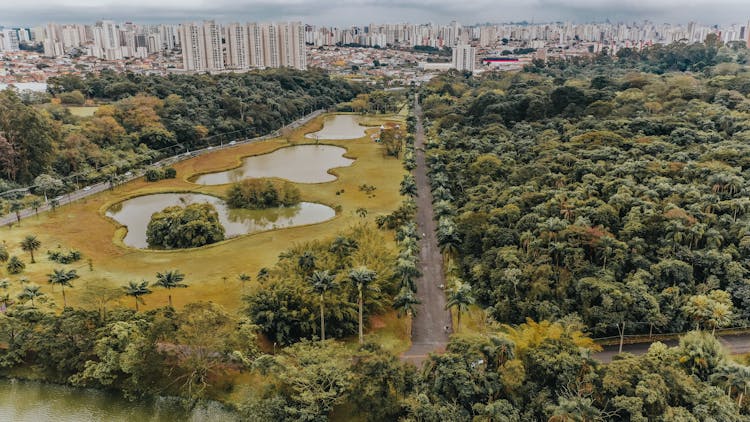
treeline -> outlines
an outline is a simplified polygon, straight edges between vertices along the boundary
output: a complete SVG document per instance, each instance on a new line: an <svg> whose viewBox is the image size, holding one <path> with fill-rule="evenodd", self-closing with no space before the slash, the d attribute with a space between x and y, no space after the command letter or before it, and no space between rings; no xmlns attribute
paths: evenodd
<svg viewBox="0 0 750 422"><path fill-rule="evenodd" d="M72 116L67 108L55 104L33 105L24 103L21 97L9 90L0 93L0 189L33 184L35 178L44 174L65 180L68 188L73 184L106 179L159 157L206 145L212 140L216 143L269 133L317 109L330 107L340 102L350 100L363 91L362 87L340 79L330 78L324 71L312 70L303 72L287 69L279 69L240 74L152 76L106 71L81 78L72 74L49 78L48 87L51 94L67 98L71 92L102 105L91 118Z"/></svg>
<svg viewBox="0 0 750 422"><path fill-rule="evenodd" d="M472 285L475 297L499 322L522 323L528 316L536 320L579 319L596 336L638 332L679 332L698 327L710 329L750 324L750 288L747 281L750 214L748 143L750 139L750 73L736 63L725 63L705 69L704 74L670 73L659 76L638 71L626 62L604 63L597 58L593 63L552 63L547 67L471 80L454 75L435 79L423 88L424 108L432 126L428 157L442 249L457 259L457 274ZM684 45L654 48L678 54Z"/></svg>

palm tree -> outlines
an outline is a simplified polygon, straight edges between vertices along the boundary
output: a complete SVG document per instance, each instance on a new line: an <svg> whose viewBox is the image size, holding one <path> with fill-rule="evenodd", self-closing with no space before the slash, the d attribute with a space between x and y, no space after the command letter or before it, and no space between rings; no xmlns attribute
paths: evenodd
<svg viewBox="0 0 750 422"><path fill-rule="evenodd" d="M314 271L311 276L307 278L308 283L310 283L312 292L320 295L320 313L321 335L321 341L325 341L325 293L332 290L336 287L334 276L330 274L328 270L322 271Z"/></svg>
<svg viewBox="0 0 750 422"><path fill-rule="evenodd" d="M5 246L6 245L0 244L0 264L5 264L10 258L9 252Z"/></svg>
<svg viewBox="0 0 750 422"><path fill-rule="evenodd" d="M34 252L41 247L41 243L35 235L27 235L20 243L22 250L30 253L31 259L31 263L35 263Z"/></svg>
<svg viewBox="0 0 750 422"><path fill-rule="evenodd" d="M262 267L258 272L256 278L260 283L267 281L270 275L269 269L265 267Z"/></svg>
<svg viewBox="0 0 750 422"><path fill-rule="evenodd" d="M171 289L176 288L186 288L189 286L181 282L185 279L185 275L181 273L177 270L171 270L163 273L157 273L156 278L155 286L166 288L169 292L168 296L169 306L172 307L172 302Z"/></svg>
<svg viewBox="0 0 750 422"><path fill-rule="evenodd" d="M393 306L397 311L399 317L403 317L405 315L409 317L416 315L415 305L422 303L416 298L416 296L412 290L406 287L402 287L398 295L394 299ZM409 323L407 326L407 338L411 338L411 327Z"/></svg>
<svg viewBox="0 0 750 422"><path fill-rule="evenodd" d="M344 259L351 255L352 252L358 248L356 240L350 238L345 236L337 236L331 244L329 251L336 255L338 258L340 263L343 263Z"/></svg>
<svg viewBox="0 0 750 422"><path fill-rule="evenodd" d="M302 272L303 276L309 277L316 268L316 257L313 252L308 250L303 252L300 256L298 260L298 265Z"/></svg>
<svg viewBox="0 0 750 422"><path fill-rule="evenodd" d="M25 265L22 260L15 256L11 256L7 264L6 268L10 274L19 274L25 269Z"/></svg>
<svg viewBox="0 0 750 422"><path fill-rule="evenodd" d="M31 208L33 208L35 212L35 215L39 216L38 215L38 210L42 205L42 201L38 199L34 199L30 204Z"/></svg>
<svg viewBox="0 0 750 422"><path fill-rule="evenodd" d="M457 282L455 287L452 291L447 300L446 309L453 307L457 308L457 331L460 331L461 318L462 312L467 312L469 306L475 303L475 299L472 294L470 285L458 282Z"/></svg>
<svg viewBox="0 0 750 422"><path fill-rule="evenodd" d="M52 274L48 274L48 282L53 285L60 285L62 289L62 293L64 302L64 308L67 307L65 291L64 290L65 287L73 288L71 281L79 278L79 276L75 270L66 271L63 269L54 269Z"/></svg>
<svg viewBox="0 0 750 422"><path fill-rule="evenodd" d="M245 285L245 283L251 281L251 276L245 273L242 273L238 275L238 280L242 283L242 287L244 291Z"/></svg>
<svg viewBox="0 0 750 422"><path fill-rule="evenodd" d="M377 290L377 286L371 286L371 284L375 279L377 275L375 272L365 267L359 267L350 271L349 276L350 281L355 285L358 291L358 321L359 327L358 331L359 335L359 343L364 344L363 331L363 313L364 291L368 289L373 290Z"/></svg>
<svg viewBox="0 0 750 422"><path fill-rule="evenodd" d="M20 225L21 216L20 215L20 211L24 208L22 204L17 201L15 201L11 203L10 207L10 211L15 213L17 221Z"/></svg>
<svg viewBox="0 0 750 422"><path fill-rule="evenodd" d="M358 208L357 208L355 212L361 218L366 218L368 214L368 210L366 208L360 207Z"/></svg>
<svg viewBox="0 0 750 422"><path fill-rule="evenodd" d="M417 186L414 177L408 174L403 176L400 186L400 194L403 196L415 197L417 194Z"/></svg>
<svg viewBox="0 0 750 422"><path fill-rule="evenodd" d="M144 303L143 299L140 297L153 292L148 288L149 283L145 280L139 283L134 281L130 281L128 285L123 287L126 295L134 297L135 300L136 310L138 313L139 307L139 302Z"/></svg>
<svg viewBox="0 0 750 422"><path fill-rule="evenodd" d="M56 209L60 204L59 200L55 198L56 199L51 199L49 202L50 206L52 209L52 211L55 211Z"/></svg>
<svg viewBox="0 0 750 422"><path fill-rule="evenodd" d="M18 297L19 299L24 300L30 300L32 308L36 308L35 307L34 299L44 296L44 293L40 291L40 286L36 285L28 285L24 287L22 293Z"/></svg>

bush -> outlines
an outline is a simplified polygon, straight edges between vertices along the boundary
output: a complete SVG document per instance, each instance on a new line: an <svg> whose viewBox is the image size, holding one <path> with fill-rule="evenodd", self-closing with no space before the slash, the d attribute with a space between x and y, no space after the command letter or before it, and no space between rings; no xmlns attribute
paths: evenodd
<svg viewBox="0 0 750 422"><path fill-rule="evenodd" d="M84 95L80 91L76 90L75 91L62 93L57 96L60 100L61 104L72 105L77 105L81 106L84 105L86 100Z"/></svg>
<svg viewBox="0 0 750 422"><path fill-rule="evenodd" d="M218 214L214 206L207 203L191 204L185 207L177 206L167 207L163 211L153 214L147 228L147 240L149 247L170 249L198 247L214 243L224 239L225 230L219 221Z"/></svg>
<svg viewBox="0 0 750 422"><path fill-rule="evenodd" d="M172 167L169 167L164 170L163 178L166 179L172 179L176 178L176 174L177 174L176 170Z"/></svg>
<svg viewBox="0 0 750 422"><path fill-rule="evenodd" d="M71 250L66 253L60 250L54 251L47 251L47 255L50 260L56 262L63 264L68 264L79 261L82 257L81 251L76 250Z"/></svg>
<svg viewBox="0 0 750 422"><path fill-rule="evenodd" d="M282 182L275 184L270 181L263 182L256 179L247 179L232 185L227 192L227 203L232 208L259 209L264 209L274 207L295 205L299 203L301 195L299 189L289 182Z"/></svg>
<svg viewBox="0 0 750 422"><path fill-rule="evenodd" d="M163 179L164 177L164 173L161 169L157 168L150 168L145 172L145 177L148 182L155 182Z"/></svg>

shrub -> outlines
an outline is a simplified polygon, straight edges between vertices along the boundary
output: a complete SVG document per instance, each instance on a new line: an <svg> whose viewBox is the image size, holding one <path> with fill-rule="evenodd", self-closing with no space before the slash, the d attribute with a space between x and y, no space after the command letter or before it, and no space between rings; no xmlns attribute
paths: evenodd
<svg viewBox="0 0 750 422"><path fill-rule="evenodd" d="M166 179L173 179L175 178L177 173L175 169L173 167L169 167L165 169L164 168L163 178Z"/></svg>
<svg viewBox="0 0 750 422"><path fill-rule="evenodd" d="M164 173L161 169L157 168L150 168L145 172L145 177L148 182L155 182L163 179L164 177Z"/></svg>

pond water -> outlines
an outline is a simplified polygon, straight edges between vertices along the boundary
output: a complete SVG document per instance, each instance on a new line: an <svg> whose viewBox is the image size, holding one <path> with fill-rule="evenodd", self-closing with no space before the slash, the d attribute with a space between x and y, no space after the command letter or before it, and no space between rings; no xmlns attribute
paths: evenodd
<svg viewBox="0 0 750 422"><path fill-rule="evenodd" d="M201 175L195 179L194 183L205 185L215 185L231 183L250 178L276 177L300 183L318 183L336 180L336 176L328 173L329 169L349 166L355 161L342 156L347 152L345 148L327 145L301 145L282 148L270 153L244 158L241 167L226 171Z"/></svg>
<svg viewBox="0 0 750 422"><path fill-rule="evenodd" d="M152 422L191 421L197 422L208 421L222 422L239 420L235 415L223 409L217 404L210 404L188 411L171 399L160 399L153 401L129 402L113 394L96 390L75 388L41 383L0 379L0 421L29 422L88 422L98 421L125 422L135 421Z"/></svg>
<svg viewBox="0 0 750 422"><path fill-rule="evenodd" d="M130 199L114 205L105 214L129 229L123 241L126 245L137 248L147 248L146 231L152 215L170 206L200 203L209 203L214 205L219 215L219 219L225 230L225 237L229 238L244 234L257 232L280 228L317 223L329 220L335 216L335 211L331 208L322 204L303 202L295 206L260 210L252 210L230 209L221 198L208 195L188 193L162 193L142 196Z"/></svg>
<svg viewBox="0 0 750 422"><path fill-rule="evenodd" d="M314 139L325 140L334 140L357 139L366 135L365 131L368 127L360 125L361 117L356 115L338 115L329 116L325 118L323 130L307 134L306 137Z"/></svg>

